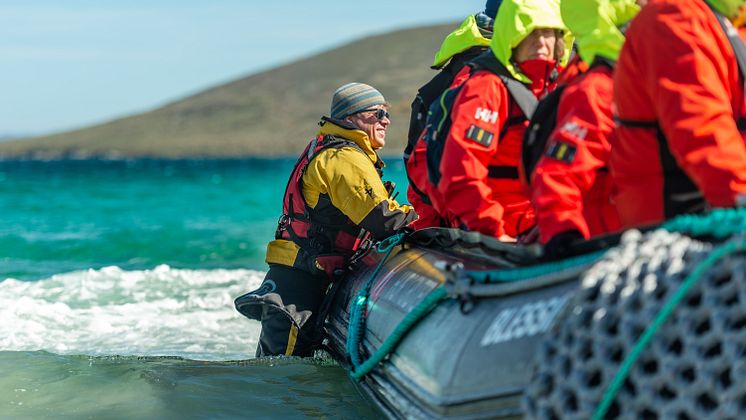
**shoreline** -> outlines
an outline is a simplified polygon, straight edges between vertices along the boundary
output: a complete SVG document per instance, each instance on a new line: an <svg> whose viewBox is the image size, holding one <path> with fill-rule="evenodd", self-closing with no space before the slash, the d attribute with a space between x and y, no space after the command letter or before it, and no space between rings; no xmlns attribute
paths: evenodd
<svg viewBox="0 0 746 420"><path fill-rule="evenodd" d="M8 156L0 156L0 163L15 162L81 162L88 161L92 162L147 161L189 162L190 161L246 161L250 160L273 161L281 161L293 159L297 159L298 155L243 155L231 156L209 155L174 156L162 155L145 155L139 156L109 155L105 154L99 155L91 155L81 156L72 154L52 155L45 154L41 155L32 154L30 155ZM402 158L402 154L387 154L379 156L387 163L393 160Z"/></svg>

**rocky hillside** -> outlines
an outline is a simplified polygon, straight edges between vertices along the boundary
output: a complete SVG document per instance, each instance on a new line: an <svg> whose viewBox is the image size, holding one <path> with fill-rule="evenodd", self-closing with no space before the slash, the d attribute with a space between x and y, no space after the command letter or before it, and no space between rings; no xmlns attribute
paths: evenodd
<svg viewBox="0 0 746 420"><path fill-rule="evenodd" d="M296 155L302 148L306 140L315 133L317 121L322 114L328 113L331 95L335 88L350 81L365 82L377 87L392 105L392 119L386 151L391 154L400 153L405 142L409 115L409 105L417 89L435 74L429 67L433 56L444 36L456 25L442 25L398 31L371 37L298 61L205 90L152 111L77 130L47 136L0 143L0 156L41 158L102 156L211 157Z"/></svg>

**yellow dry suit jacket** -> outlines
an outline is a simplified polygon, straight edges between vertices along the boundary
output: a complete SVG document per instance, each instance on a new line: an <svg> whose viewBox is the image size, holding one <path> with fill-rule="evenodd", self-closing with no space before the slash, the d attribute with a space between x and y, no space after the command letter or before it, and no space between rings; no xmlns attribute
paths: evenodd
<svg viewBox="0 0 746 420"><path fill-rule="evenodd" d="M302 193L309 210L328 214L335 209L342 213L342 218L346 217L350 223L368 231L374 239L383 239L416 220L417 216L411 206L399 204L389 196L377 168L382 167L383 163L373 148L367 134L345 121L323 118L317 136L331 136L348 140L357 146L330 147L321 150L309 162L301 178ZM305 267L297 261L312 250L301 250L300 246L291 240L285 239L275 239L267 245L266 262L270 264L280 264L292 267ZM348 256L352 254L353 249L341 250L333 250ZM336 225L343 221L337 220Z"/></svg>

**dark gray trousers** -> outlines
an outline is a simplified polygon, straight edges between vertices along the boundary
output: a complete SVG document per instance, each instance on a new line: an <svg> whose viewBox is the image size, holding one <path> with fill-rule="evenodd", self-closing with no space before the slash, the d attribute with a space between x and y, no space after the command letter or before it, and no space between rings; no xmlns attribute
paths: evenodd
<svg viewBox="0 0 746 420"><path fill-rule="evenodd" d="M257 357L280 355L310 357L321 342L321 332L316 327L319 309L323 301L329 282L302 270L278 264L271 264L268 273L258 289L241 296L235 300L236 309L248 318L261 321L262 328L256 353Z"/></svg>

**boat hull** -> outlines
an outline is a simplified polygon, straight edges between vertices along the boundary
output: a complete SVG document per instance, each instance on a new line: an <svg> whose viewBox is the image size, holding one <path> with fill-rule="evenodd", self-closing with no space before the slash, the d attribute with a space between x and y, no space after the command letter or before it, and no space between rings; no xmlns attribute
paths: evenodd
<svg viewBox="0 0 746 420"><path fill-rule="evenodd" d="M570 270L563 272L554 272L528 280L488 286L490 295L467 299L454 297L444 301L409 331L390 356L357 383L365 395L391 417L408 418L508 418L521 416L521 396L533 373L535 356L543 337L569 302L578 284L579 270ZM360 347L363 359L378 350L396 327L430 292L446 283L453 283L454 273L443 267L461 267L465 270L488 270L495 267L482 260L424 247L412 246L397 250L384 261L371 289L365 333ZM341 363L349 368L345 348L349 325L351 304L384 257L383 253L372 252L362 260L358 267L336 294L326 326L329 352Z"/></svg>

